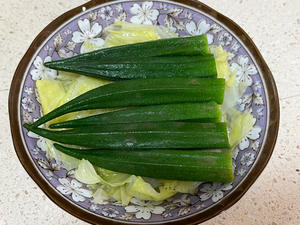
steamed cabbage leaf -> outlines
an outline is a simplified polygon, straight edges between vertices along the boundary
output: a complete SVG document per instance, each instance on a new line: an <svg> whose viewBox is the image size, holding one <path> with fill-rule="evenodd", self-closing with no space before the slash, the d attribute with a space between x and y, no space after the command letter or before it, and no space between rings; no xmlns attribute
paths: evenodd
<svg viewBox="0 0 300 225"><path fill-rule="evenodd" d="M130 44L149 41L166 38L178 37L178 35L172 32L167 28L162 26L158 26L138 24L129 23L124 21L118 21L105 29L107 36L105 42L105 47L111 47L121 45Z"/></svg>

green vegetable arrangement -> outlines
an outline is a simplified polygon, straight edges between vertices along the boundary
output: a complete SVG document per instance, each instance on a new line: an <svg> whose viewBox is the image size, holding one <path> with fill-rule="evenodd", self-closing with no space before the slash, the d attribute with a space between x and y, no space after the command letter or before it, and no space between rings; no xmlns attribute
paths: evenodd
<svg viewBox="0 0 300 225"><path fill-rule="evenodd" d="M214 57L209 54L208 44L206 35L202 35L192 37L164 39L127 45L123 45L99 50L83 54L67 59L51 62L47 62L45 65L50 68L63 71L72 72L84 75L112 80L119 79L128 79L143 78L189 76L201 77L205 76L210 77L217 77L217 72Z"/></svg>
<svg viewBox="0 0 300 225"><path fill-rule="evenodd" d="M175 121L184 121L207 122L220 122L222 118L222 113L217 103L213 102L205 102L203 103L182 103L176 104L154 105L147 106L136 108L129 108L121 110L99 114L79 119L62 122L50 125L50 128L72 128L89 126L110 124L119 123L129 123L152 122Z"/></svg>
<svg viewBox="0 0 300 225"><path fill-rule="evenodd" d="M52 131L45 129L30 126L27 124L24 125L27 129L39 135L47 138L51 140L65 144L76 145L86 147L105 149L122 149L126 150L145 149L149 150L162 148L163 149L192 149L215 148L230 148L227 132L227 127L225 123L210 123L188 122L153 122L151 123L115 124L108 124L105 126L91 126L76 128L68 130L56 131Z"/></svg>
<svg viewBox="0 0 300 225"><path fill-rule="evenodd" d="M138 30L135 25L124 22L118 22L108 29L109 35L106 48L83 54L67 59L45 63L47 67L62 71L71 72L87 76L79 83L69 84L77 75L73 74L60 76L62 82L42 81L36 82L40 91L41 102L46 114L31 125L23 124L26 129L50 140L60 143L52 145L61 153L61 157L77 167L75 177L96 190L93 195L95 201L112 198L127 205L132 197L148 200L161 201L177 193L194 193L198 183L193 181L212 181L229 183L233 181L232 160L231 148L241 140L252 127L252 115L239 113L233 107L240 94L236 91L240 87L235 87L234 78L228 74L227 57L222 49L214 48L209 50L206 35L178 38L169 31L165 33L173 38L157 40L156 27L141 25ZM83 88L77 95L67 92L53 108L48 99L50 85L58 93L64 93L66 88ZM153 38L141 43L144 33ZM122 46L114 46L114 42L121 42ZM103 79L117 81L110 83L106 83ZM120 39L122 31L127 38ZM38 127L46 123L47 129ZM134 31L133 40L128 39ZM83 118L76 118L82 112ZM231 115L235 116L238 120L232 119ZM99 87L98 82L105 84ZM228 96L233 99L230 103ZM240 126L244 122L246 126Z"/></svg>
<svg viewBox="0 0 300 225"><path fill-rule="evenodd" d="M97 125L98 126L107 124L122 123L137 123L146 122L181 121L191 121L209 123L220 122L222 118L222 113L217 103L213 102L205 102L203 103L188 103L160 105L153 105L136 108L131 108L104 113L79 119L71 120L50 125L50 128L71 128L93 126Z"/></svg>
<svg viewBox="0 0 300 225"><path fill-rule="evenodd" d="M149 151L141 150L128 151L120 150L87 150L67 148L57 144L53 144L57 149L66 154L79 159L85 158L93 164L100 167L104 165L108 169L115 171L124 172L137 175L161 179L195 181L200 180L207 181L231 182L233 179L231 159L232 155L230 150L177 150L155 149Z"/></svg>
<svg viewBox="0 0 300 225"><path fill-rule="evenodd" d="M63 115L67 113L85 110L133 106L142 106L164 104L180 103L203 102L214 101L219 104L223 103L225 84L225 79L212 79L190 78L157 78L155 79L137 79L111 83L91 90L75 98L44 116L35 122L32 126L38 126L55 118Z"/></svg>
<svg viewBox="0 0 300 225"><path fill-rule="evenodd" d="M202 120L208 120L212 117L220 118L216 104L222 104L224 96L225 80L214 78L193 78L194 74L206 75L215 77L217 73L213 55L202 55L207 47L206 36L201 36L190 38L177 38L169 40L162 40L121 46L122 52L135 54L124 62L122 58L111 59L116 47L89 53L69 59L46 64L46 66L56 65L57 69L69 68L68 71L79 72L89 75L100 75L113 73L109 77L123 73L117 77L129 80L111 83L89 91L60 106L44 116L31 125L25 124L24 127L37 134L59 143L99 149L86 151L74 150L55 145L61 151L76 158L86 159L98 166L119 172L135 174L154 178L199 181L216 181L231 182L234 177L227 172L232 174L231 157L227 157L229 145L226 123L205 123L194 121L180 123L182 114L175 112L173 104L177 103L176 107L180 107L181 111L188 110L189 114L184 118L193 120L202 111ZM59 131L38 128L39 125L71 112L94 109L109 108L131 107L134 106L145 106L146 108L131 108L110 113L138 120L138 123L108 123L104 126L100 123L87 123L76 128ZM152 55L146 59L140 52L142 47L157 50L143 53ZM167 116L159 114L163 107L167 107L166 112L172 121L165 121ZM223 149L226 153L203 151L199 149ZM165 57L163 51L174 56ZM212 170L208 176L207 166ZM198 104L198 109L194 107L191 103ZM189 109L184 109L185 104L189 104ZM156 77L173 77L171 78L151 78ZM150 123L148 114L153 118ZM215 113L211 110L213 104ZM95 116L101 118L104 114ZM132 79L141 77L146 79ZM72 125L75 121L69 121ZM58 125L52 124L52 128ZM139 114L139 118L134 116ZM187 46L186 50L183 46Z"/></svg>

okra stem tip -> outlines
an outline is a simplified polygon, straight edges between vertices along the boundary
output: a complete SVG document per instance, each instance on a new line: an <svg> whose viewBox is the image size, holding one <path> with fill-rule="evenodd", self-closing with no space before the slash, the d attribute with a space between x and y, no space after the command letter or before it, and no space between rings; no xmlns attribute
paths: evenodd
<svg viewBox="0 0 300 225"><path fill-rule="evenodd" d="M26 123L22 126L25 128L30 131L32 130L32 125Z"/></svg>

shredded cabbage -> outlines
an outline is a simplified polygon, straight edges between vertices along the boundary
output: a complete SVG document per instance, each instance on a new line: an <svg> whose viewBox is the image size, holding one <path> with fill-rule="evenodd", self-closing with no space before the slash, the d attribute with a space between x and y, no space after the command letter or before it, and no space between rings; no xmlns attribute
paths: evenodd
<svg viewBox="0 0 300 225"><path fill-rule="evenodd" d="M226 82L231 78L232 74L228 65L227 61L229 54L229 53L223 50L222 46L210 46L210 51L215 57L216 65L219 79L220 78L225 78Z"/></svg>
<svg viewBox="0 0 300 225"><path fill-rule="evenodd" d="M166 38L178 37L178 35L170 31L168 28L161 26L146 25L136 24L120 21L119 21L106 28L107 38L106 36L105 45L107 47L111 47L121 45L130 44L148 41Z"/></svg>
<svg viewBox="0 0 300 225"><path fill-rule="evenodd" d="M107 186L115 187L122 186L128 183L131 183L135 178L135 176L133 175L126 174L112 171L101 168L97 168L97 171L101 178L100 183L104 185L109 185Z"/></svg>
<svg viewBox="0 0 300 225"><path fill-rule="evenodd" d="M254 117L249 113L243 113L233 108L229 111L227 111L226 116L226 121L228 125L229 135L229 141L231 146L233 147L237 145L253 128Z"/></svg>
<svg viewBox="0 0 300 225"><path fill-rule="evenodd" d="M163 187L165 186L160 186L158 191L153 188L149 183L145 182L143 178L141 177L136 177L138 178L134 182L127 186L127 190L129 194L139 199L146 200L161 201L170 197L176 194L177 192L174 191L166 188Z"/></svg>
<svg viewBox="0 0 300 225"><path fill-rule="evenodd" d="M55 80L37 80L36 82L36 86L38 91L40 103L41 103L44 115L45 114L46 114L53 110L59 106L60 106L62 99L65 98L66 91L62 83Z"/></svg>
<svg viewBox="0 0 300 225"><path fill-rule="evenodd" d="M161 181L163 185L161 188L171 191L172 191L176 193L178 192L183 193L195 194L196 191L198 186L202 183L201 182L197 182L183 181L175 181L165 180L161 180Z"/></svg>
<svg viewBox="0 0 300 225"><path fill-rule="evenodd" d="M97 174L95 170L93 165L88 161L84 159L82 159L79 164L77 169L74 174L76 179L83 183L88 184L96 184L100 182L101 180L100 176Z"/></svg>
<svg viewBox="0 0 300 225"><path fill-rule="evenodd" d="M53 143L51 140L45 139L46 144L48 148L47 154L52 158L55 158L57 161L62 163L65 169L69 170L74 169L78 167L81 160L75 158L65 154L59 151L57 151L53 145Z"/></svg>
<svg viewBox="0 0 300 225"><path fill-rule="evenodd" d="M162 201L178 193L187 193L194 194L199 186L200 182L195 182L160 180L115 172L101 168L95 167L88 161L84 159L79 160L61 153L54 148L51 141L46 140L50 155L63 163L66 169L71 169L76 168L75 174L75 178L88 185L93 193L93 202L101 204L109 200L119 201L122 205L128 205L132 198L144 200ZM221 46L211 46L210 50L215 56L218 76L226 79L226 85L224 103L222 106L223 118L228 124L230 142L232 146L238 144L241 140L253 127L253 116L249 113L242 113L233 108L246 89L246 85L236 82L235 75L231 72L227 62L228 58L228 53L223 50ZM60 72L56 80L40 80L36 82L38 92L43 110L45 114L85 92L108 83L107 81L65 72ZM162 26L140 25L120 21L111 25L105 30L107 37L105 41L105 46L110 47L120 45L167 38L177 37L177 34L173 33L167 28ZM71 113L56 119L50 122L57 122L87 116L96 113L102 113L109 110L90 110L87 111ZM90 51L96 50L98 46L88 43L84 50Z"/></svg>
<svg viewBox="0 0 300 225"><path fill-rule="evenodd" d="M97 38L95 39L88 39L85 41L83 43L80 50L80 53L85 53L100 49L104 47L103 44L104 46L104 42L101 38Z"/></svg>
<svg viewBox="0 0 300 225"><path fill-rule="evenodd" d="M89 184L89 188L92 189L96 190L93 195L92 203L93 202L97 204L103 204L110 200L111 199L105 191L105 190L101 188L100 189L97 185L96 188L90 185ZM127 205L129 202L128 200L128 202Z"/></svg>
<svg viewBox="0 0 300 225"><path fill-rule="evenodd" d="M159 35L159 39L163 39L174 38L178 37L178 34L175 33L169 30L167 27L163 26L155 26L156 30L156 31L158 34Z"/></svg>

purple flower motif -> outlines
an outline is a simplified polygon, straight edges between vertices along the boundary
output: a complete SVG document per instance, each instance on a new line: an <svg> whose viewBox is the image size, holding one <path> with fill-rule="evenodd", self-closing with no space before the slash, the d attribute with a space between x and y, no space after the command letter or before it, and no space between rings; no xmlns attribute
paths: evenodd
<svg viewBox="0 0 300 225"><path fill-rule="evenodd" d="M205 201L211 198L213 202L216 202L220 200L224 195L223 191L227 191L231 189L232 189L232 184L226 184L215 182L211 183L208 183L204 184L200 191L204 193L199 196L201 200L201 201Z"/></svg>
<svg viewBox="0 0 300 225"><path fill-rule="evenodd" d="M33 101L29 98L24 97L21 102L23 109L29 112L30 113L32 113L35 109L35 105Z"/></svg>
<svg viewBox="0 0 300 225"><path fill-rule="evenodd" d="M119 211L118 211L114 209L109 207L110 208L104 208L101 210L101 214L102 214L107 217L113 218L117 216L118 214L119 216Z"/></svg>
<svg viewBox="0 0 300 225"><path fill-rule="evenodd" d="M73 200L76 202L81 202L85 201L86 197L88 198L92 197L90 191L86 189L82 188L82 184L76 180L74 179L70 180L66 178L59 178L58 181L62 184L56 187L62 194L67 195L71 195Z"/></svg>
<svg viewBox="0 0 300 225"><path fill-rule="evenodd" d="M104 40L96 37L101 33L102 29L102 27L100 24L96 23L91 27L90 21L87 19L83 19L85 20L79 20L78 22L78 26L80 30L81 31L75 31L73 34L72 41L76 43L83 43L80 50L81 54L89 51L89 46L93 46L94 48L95 49L103 47L104 43Z"/></svg>
<svg viewBox="0 0 300 225"><path fill-rule="evenodd" d="M254 65L249 63L249 59L248 56L239 56L238 59L237 63L232 63L231 68L231 70L237 74L236 78L238 82L243 82L247 83L248 86L251 86L253 81L252 80L251 75L257 74L257 71Z"/></svg>
<svg viewBox="0 0 300 225"><path fill-rule="evenodd" d="M37 56L34 62L35 69L31 70L31 73L30 71L33 80L40 80L46 78L51 79L55 79L57 75L57 71L46 67L44 65L45 62L53 61L52 60L51 56L47 56L44 60L44 62L40 56Z"/></svg>
<svg viewBox="0 0 300 225"><path fill-rule="evenodd" d="M105 6L107 7L102 7L99 12L100 17L104 20L108 21L112 18L113 14L113 11L111 7L109 6Z"/></svg>
<svg viewBox="0 0 300 225"><path fill-rule="evenodd" d="M213 39L214 39L213 35L208 33L210 31L211 27L211 25L204 20L200 20L196 26L196 23L193 21L189 21L191 22L186 23L186 29L188 33L192 35L196 35L207 34L208 43L211 44L213 43Z"/></svg>

